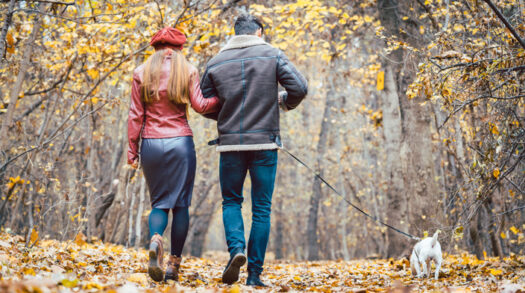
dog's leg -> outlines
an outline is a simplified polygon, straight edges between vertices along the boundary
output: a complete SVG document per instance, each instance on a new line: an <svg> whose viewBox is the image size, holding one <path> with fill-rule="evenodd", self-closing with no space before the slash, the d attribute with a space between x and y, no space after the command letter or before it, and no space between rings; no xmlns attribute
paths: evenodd
<svg viewBox="0 0 525 293"><path fill-rule="evenodd" d="M423 268L423 276L429 276L429 269L428 271L429 267L428 269L429 264L428 261L424 261L422 262Z"/></svg>
<svg viewBox="0 0 525 293"><path fill-rule="evenodd" d="M411 273L417 277L418 277L419 271L417 268L417 267L419 264L417 258L413 252L410 258L410 261Z"/></svg>
<svg viewBox="0 0 525 293"><path fill-rule="evenodd" d="M419 262L418 262L416 263L415 263L414 267L416 271L416 276L417 278L421 278L421 270Z"/></svg>
<svg viewBox="0 0 525 293"><path fill-rule="evenodd" d="M436 263L435 278L435 280L437 280L439 276L439 272L441 267L441 262L439 261L437 262Z"/></svg>
<svg viewBox="0 0 525 293"><path fill-rule="evenodd" d="M417 276L416 274L417 278L421 278L422 276L421 264L419 260L415 263L415 266L417 274Z"/></svg>

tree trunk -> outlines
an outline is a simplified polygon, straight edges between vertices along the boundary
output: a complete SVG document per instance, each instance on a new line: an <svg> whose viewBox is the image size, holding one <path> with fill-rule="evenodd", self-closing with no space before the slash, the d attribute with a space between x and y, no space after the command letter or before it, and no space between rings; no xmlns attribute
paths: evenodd
<svg viewBox="0 0 525 293"><path fill-rule="evenodd" d="M190 247L190 255L197 257L201 257L204 251L204 246L206 241L206 237L208 232L213 215L216 209L216 204L220 201L214 201L208 212L207 212L199 217L199 221L192 231L192 241L185 246Z"/></svg>
<svg viewBox="0 0 525 293"><path fill-rule="evenodd" d="M107 219L104 224L106 233L104 235L104 241L114 241L121 222L121 215L124 208L125 200L125 195L128 182L128 175L133 171L124 165L120 168L119 177L119 183L117 191L114 199L111 205L108 209L108 214Z"/></svg>
<svg viewBox="0 0 525 293"><path fill-rule="evenodd" d="M313 193L310 199L310 206L308 215L307 230L308 256L308 260L319 260L318 225L318 215L319 205L322 195L321 185L322 181L316 177L313 184ZM331 127L330 119L334 96L333 88L331 86L326 97L325 107L321 125L321 127L317 149L317 164L319 169L319 173L322 177L322 171L321 167L327 147L327 143L328 137Z"/></svg>
<svg viewBox="0 0 525 293"><path fill-rule="evenodd" d="M340 227L339 229L341 237L341 253L345 261L350 260L350 256L348 248L347 237L347 224L348 210L348 206L345 201L341 201L339 207L341 218L340 223ZM342 164L339 164L340 167L339 172L340 176L339 177L339 188L344 198L346 198L346 190L344 186L344 176L343 171Z"/></svg>
<svg viewBox="0 0 525 293"><path fill-rule="evenodd" d="M204 251L204 247L206 239L212 218L215 213L217 204L221 202L217 200L212 200L209 206L205 207L203 210L207 211L203 213L197 218L193 217L195 222L191 230L191 239L186 246L190 248L190 255L197 257L201 257Z"/></svg>
<svg viewBox="0 0 525 293"><path fill-rule="evenodd" d="M470 236L474 246L474 251L476 255L479 260L484 260L483 247L480 235L479 228L481 228L480 221L480 217L479 213L470 221L469 234Z"/></svg>
<svg viewBox="0 0 525 293"><path fill-rule="evenodd" d="M132 188L132 192L130 196L130 201L128 213L128 228L127 247L131 247L134 246L134 241L135 235L133 232L133 219L135 208L135 202L136 198L135 191L137 186L133 184Z"/></svg>
<svg viewBox="0 0 525 293"><path fill-rule="evenodd" d="M275 207L275 224L276 222L275 229L274 246L275 259L282 259L285 257L284 252L284 222L285 220L283 214L283 201L280 196L276 198Z"/></svg>
<svg viewBox="0 0 525 293"><path fill-rule="evenodd" d="M411 224L413 233L421 235L424 230L432 232L443 224L443 216L442 209L436 207L436 203L442 203L444 196L440 194L438 185L435 180L434 159L432 155L432 143L431 122L428 105L422 105L425 98L419 97L409 100L406 94L407 89L417 72L417 57L412 57L405 53L403 47L393 51L383 62L386 71L384 96L385 109L398 110L393 112L396 125L388 127L384 112L385 139L396 144L391 150L387 150L388 161L392 163L392 156L396 155L396 160L402 164L399 175L391 172L396 168L388 168L391 182L397 181L401 177L403 184L390 185L394 193L389 192L389 219L393 225L407 231ZM400 40L416 46L420 45L420 40L410 33L415 28L408 23L401 26L400 11L407 8L406 2L394 0L379 0L378 4L382 25L386 28L387 32ZM395 240L389 247L389 256L401 254L408 243L403 240ZM404 236L398 235L394 236L393 231L389 231L389 238L394 237L398 238ZM393 136L389 131L395 131ZM398 168L400 163L395 163Z"/></svg>
<svg viewBox="0 0 525 293"><path fill-rule="evenodd" d="M484 202L484 206L487 216L489 224L488 231L489 236L492 248L493 254L495 256L502 258L504 257L500 239L501 225L495 222L493 210L500 208L495 207L496 205L490 197L488 200ZM495 192L493 196L498 195Z"/></svg>
<svg viewBox="0 0 525 293"><path fill-rule="evenodd" d="M386 161L385 168L387 175L387 182L388 188L386 196L387 198L387 219L390 224L403 230L408 231L408 219L407 215L408 205L408 200L405 195L405 188L404 184L402 162L406 162L406 154L402 147L401 118L400 113L398 93L391 66L387 65L385 69L385 87L381 95L383 106L383 126L385 141ZM390 229L387 230L388 243L387 256L400 256L408 245L405 237Z"/></svg>
<svg viewBox="0 0 525 293"><path fill-rule="evenodd" d="M4 63L3 62L6 57L7 41L7 33L12 21L12 18L14 11L16 0L10 0L10 1L3 26L0 35L0 62Z"/></svg>
<svg viewBox="0 0 525 293"><path fill-rule="evenodd" d="M41 23L41 19L40 15L36 15L34 22L33 29L29 38L26 42L20 67L15 84L14 85L10 92L10 100L7 111L0 130L0 151L5 151L7 146L7 142L9 138L8 129L12 121L18 98L24 81L28 70L30 65L30 59L31 59L37 36L40 34ZM45 5L41 2L38 9L43 13Z"/></svg>
<svg viewBox="0 0 525 293"><path fill-rule="evenodd" d="M434 167L434 159L432 153L433 146L432 141L430 110L427 105L421 106L422 101L417 97L412 100L407 100L406 95L403 95L404 103L402 105L406 103L404 122L406 133L404 138L408 148L408 166L405 179L405 193L409 195L410 208L409 219L411 226L411 230L418 234L426 230L431 236L437 228L444 226L443 215L444 191L440 191L439 187L435 179L436 175Z"/></svg>
<svg viewBox="0 0 525 293"><path fill-rule="evenodd" d="M144 209L144 205L146 189L145 177L141 175L141 179L139 195L139 204L136 219L135 247L137 248L140 246L142 237L142 216Z"/></svg>
<svg viewBox="0 0 525 293"><path fill-rule="evenodd" d="M86 191L87 196L88 196L86 204L86 216L85 216L88 220L86 223L87 227L86 228L87 233L86 234L87 238L90 239L96 234L96 212L100 207L99 201L100 195L99 197L93 188L96 186L97 176L95 169L95 156L96 152L95 147L95 141L93 133L94 133L96 128L96 124L91 119L87 119L86 123L88 136L88 149L89 151L87 161L87 171L88 175L87 182L90 184Z"/></svg>
<svg viewBox="0 0 525 293"><path fill-rule="evenodd" d="M348 234L347 226L348 210L349 206L344 200L340 200L338 207L338 214L340 215L339 228L339 232L341 239L341 254L344 260L347 261L350 259L347 240L347 232ZM344 169L343 164L339 163L338 166L338 173L339 177L338 184L338 188L345 199L347 198L346 190L345 185ZM339 161L342 162L345 155L344 147L345 143L345 135L339 132L336 136L337 149L339 156ZM345 119L339 110L337 115L339 120ZM344 107L344 103L338 104L338 107L342 109Z"/></svg>
<svg viewBox="0 0 525 293"><path fill-rule="evenodd" d="M190 217L191 217L190 225L185 247L187 248L192 256L201 257L204 251L204 247L211 221L216 210L217 204L221 202L212 198L210 200L210 194L215 194L213 192L215 184L209 182L213 182L213 180L209 180L211 173L208 168L203 168L201 171L201 177L209 179L195 185L199 187L193 192L196 196Z"/></svg>

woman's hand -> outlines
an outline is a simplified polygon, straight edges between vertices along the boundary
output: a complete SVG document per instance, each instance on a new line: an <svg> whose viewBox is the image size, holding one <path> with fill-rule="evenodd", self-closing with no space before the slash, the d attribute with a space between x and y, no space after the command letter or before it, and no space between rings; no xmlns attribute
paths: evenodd
<svg viewBox="0 0 525 293"><path fill-rule="evenodd" d="M138 159L135 159L131 165L132 168L137 169L138 167L138 163L139 165Z"/></svg>

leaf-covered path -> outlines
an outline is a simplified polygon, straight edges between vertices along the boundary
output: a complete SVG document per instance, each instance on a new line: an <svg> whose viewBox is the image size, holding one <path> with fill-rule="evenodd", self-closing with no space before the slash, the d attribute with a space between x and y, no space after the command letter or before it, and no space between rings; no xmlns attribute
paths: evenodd
<svg viewBox="0 0 525 293"><path fill-rule="evenodd" d="M211 254L207 259L187 257L183 261L180 283L155 283L146 275L146 251L100 242L86 243L81 236L73 241L38 240L28 249L22 237L1 233L0 238L0 292L167 292L190 291L208 292L270 291L274 292L295 291L354 292L375 292L391 290L401 292L420 291L475 292L500 291L515 292L525 289L525 256L508 258L503 261L496 259L481 261L470 255L447 255L439 280L427 279L414 279L410 274L409 262L405 259L303 262L289 261L269 261L262 278L270 287L266 290L244 286L246 275L245 269L241 273L241 280L237 285L229 286L220 283L220 277L226 260L224 254Z"/></svg>

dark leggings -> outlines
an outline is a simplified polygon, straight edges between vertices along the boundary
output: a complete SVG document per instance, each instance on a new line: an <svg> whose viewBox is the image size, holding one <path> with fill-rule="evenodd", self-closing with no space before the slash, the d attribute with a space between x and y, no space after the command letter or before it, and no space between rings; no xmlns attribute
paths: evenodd
<svg viewBox="0 0 525 293"><path fill-rule="evenodd" d="M173 219L171 229L171 254L180 257L182 252L188 231L189 223L189 214L188 207L176 207L172 209ZM161 209L153 208L149 217L149 222L150 238L156 233L162 236L167 226L168 220L169 209Z"/></svg>

